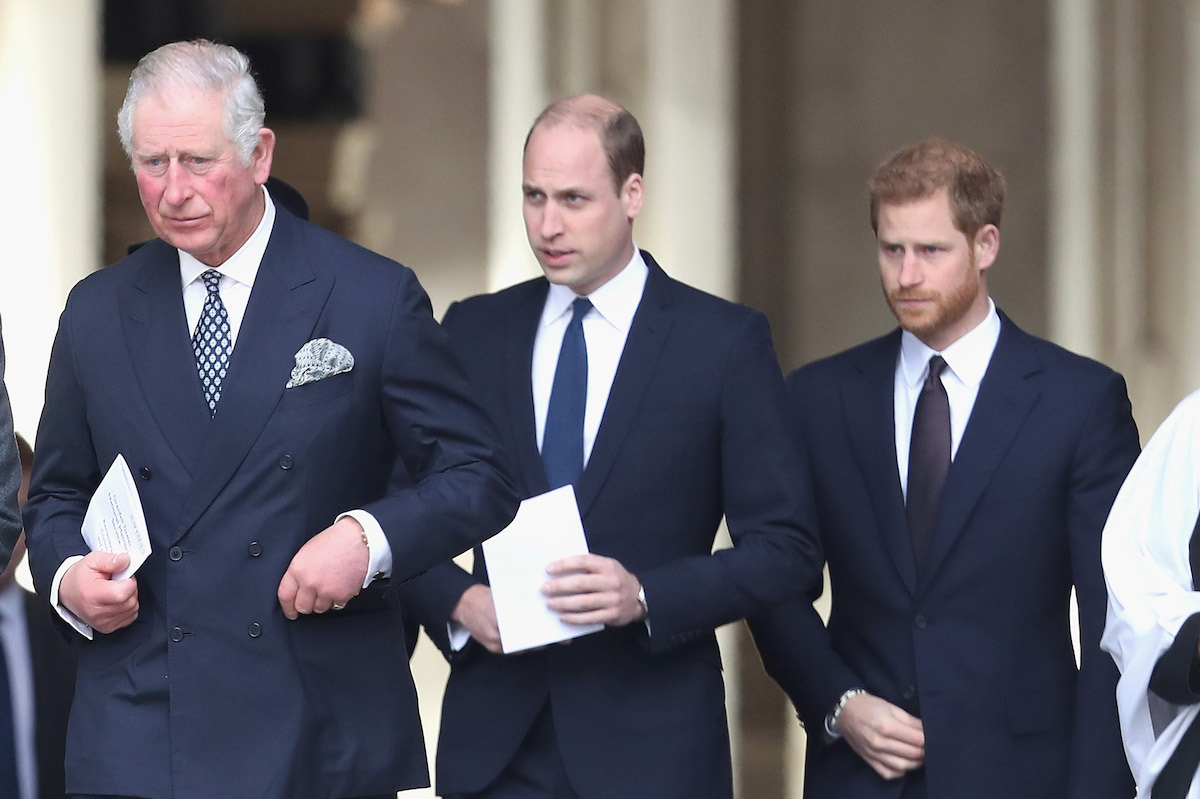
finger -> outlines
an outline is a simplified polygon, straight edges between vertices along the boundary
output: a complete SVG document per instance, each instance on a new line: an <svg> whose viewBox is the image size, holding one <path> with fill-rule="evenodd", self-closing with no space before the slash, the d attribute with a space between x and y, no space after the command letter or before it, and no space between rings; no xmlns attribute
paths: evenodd
<svg viewBox="0 0 1200 799"><path fill-rule="evenodd" d="M294 602L297 613L307 615L313 612L317 596L315 590L306 586L302 586L298 588Z"/></svg>
<svg viewBox="0 0 1200 799"><path fill-rule="evenodd" d="M603 610L614 607L618 599L617 595L609 592L589 592L587 593L574 593L549 596L546 600L546 606L553 611L563 613L579 613Z"/></svg>
<svg viewBox="0 0 1200 799"><path fill-rule="evenodd" d="M583 572L592 571L598 567L598 556L590 554L569 556L551 563L545 568L547 572L554 575L575 572Z"/></svg>
<svg viewBox="0 0 1200 799"><path fill-rule="evenodd" d="M591 624L608 624L612 622L616 619L616 615L614 611L606 608L582 612L564 612L558 614L559 620L566 624L580 625Z"/></svg>
<svg viewBox="0 0 1200 799"><path fill-rule="evenodd" d="M566 576L554 578L544 583L541 590L545 596L562 596L592 593L603 589L592 575L582 575L577 573Z"/></svg>
<svg viewBox="0 0 1200 799"><path fill-rule="evenodd" d="M891 740L923 750L924 742L923 727L918 724L914 726L898 719L894 719L888 724L880 726L880 733Z"/></svg>
<svg viewBox="0 0 1200 799"><path fill-rule="evenodd" d="M280 606L284 614L288 619L295 620L298 614L296 610L295 603L296 596L298 589L298 585L289 570L282 578L277 594Z"/></svg>

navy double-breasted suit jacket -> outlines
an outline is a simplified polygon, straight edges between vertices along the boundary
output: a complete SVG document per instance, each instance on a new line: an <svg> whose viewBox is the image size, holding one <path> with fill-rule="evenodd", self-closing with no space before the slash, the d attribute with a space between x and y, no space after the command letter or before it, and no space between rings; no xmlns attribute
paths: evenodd
<svg viewBox="0 0 1200 799"><path fill-rule="evenodd" d="M444 702L437 765L437 788L444 794L484 788L509 762L540 709L549 701L563 763L580 797L730 797L730 757L720 656L713 630L819 581L819 558L801 498L802 476L791 441L783 384L764 316L673 281L644 253L650 271L577 494L590 551L617 559L642 581L649 608L649 635L643 623L613 628L559 646L499 657L473 642L454 656ZM530 497L548 489L537 446L530 374L534 340L549 286L541 277L495 294L472 298L450 309L444 323L473 385L495 422L515 466L520 493ZM486 578L486 565L477 549L473 576L449 564L412 582L411 605L444 648L445 623L464 589ZM713 541L723 516L735 546L712 554Z"/></svg>
<svg viewBox="0 0 1200 799"><path fill-rule="evenodd" d="M925 768L929 799L1070 799L1130 798L1133 788L1121 747L1115 704L1116 667L1098 646L1107 605L1099 552L1101 531L1111 504L1140 448L1123 378L1104 366L1026 334L1002 313L1000 336L945 484L926 566L918 572L907 524L895 449L894 380L901 338L899 331L798 370L789 376L788 385L801 450L809 466L830 581L832 609L826 630L809 599L782 606L750 624L767 669L793 700L810 735L805 796L868 799L900 796L903 781L883 781L844 741L827 742L823 722L843 691L860 686L922 719L926 739ZM1076 668L1069 614L1072 587L1079 599L1081 666Z"/></svg>
<svg viewBox="0 0 1200 799"><path fill-rule="evenodd" d="M69 792L156 797L334 797L384 793L426 782L425 755L394 585L467 548L506 525L517 501L496 452L491 428L475 402L411 271L279 209L252 291L214 418L208 418L184 316L177 252L158 239L76 285L66 303L52 355L26 518L34 581L44 595L64 559L87 551L79 527L88 501L102 474L120 452L135 476L154 552L137 573L140 613L134 624L80 645L77 687L68 735L67 784ZM340 611L286 620L276 598L279 581L296 551L344 510L369 510L383 527L394 557L392 581L377 581ZM351 371L285 389L301 346L322 336L344 346L355 358ZM396 463L412 479L408 488L387 490Z"/></svg>

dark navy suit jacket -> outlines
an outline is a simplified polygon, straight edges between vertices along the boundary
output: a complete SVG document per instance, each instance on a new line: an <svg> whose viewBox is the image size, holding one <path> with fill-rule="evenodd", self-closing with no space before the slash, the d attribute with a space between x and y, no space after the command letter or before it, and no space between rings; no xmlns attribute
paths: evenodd
<svg viewBox="0 0 1200 799"><path fill-rule="evenodd" d="M67 301L52 354L26 517L34 582L44 595L65 558L86 552L79 525L97 481L120 452L136 478L154 552L137 573L140 612L133 625L82 644L68 741L67 786L72 793L186 797L334 797L384 793L427 783L424 751L396 593L380 580L343 610L287 621L275 596L280 579L298 548L347 509L365 508L381 523L394 555L393 585L471 546L508 523L517 505L488 426L411 271L278 209L276 221L250 297L215 417L210 420L196 372L182 302L177 251L157 239L76 285ZM285 390L300 347L322 336L346 347L356 360L351 371ZM413 479L409 489L386 491L397 457Z"/></svg>
<svg viewBox="0 0 1200 799"><path fill-rule="evenodd" d="M550 701L562 759L580 797L702 798L731 796L730 758L721 663L714 630L819 582L819 557L801 496L804 481L791 439L782 379L765 318L757 312L713 297L672 280L644 253L650 272L611 390L594 447L576 490L590 551L617 559L642 581L649 608L650 635L642 623L613 628L560 645L522 654L497 657L474 642L455 655L444 701L436 783L441 794L484 788L509 762L539 710ZM492 295L471 298L451 308L444 322L474 388L496 423L516 467L520 492L531 497L548 489L537 446L530 374L534 339L549 286L540 278ZM412 607L444 649L445 625L462 591L487 575L478 549L474 576L449 563L410 584ZM735 546L711 555L714 537L724 515Z"/></svg>
<svg viewBox="0 0 1200 799"><path fill-rule="evenodd" d="M1002 314L1000 336L945 485L925 570L917 572L897 468L893 399L900 331L795 371L787 381L802 449L809 466L831 583L832 611L826 630L809 599L786 605L750 623L766 667L793 700L810 734L805 797L851 799L899 797L904 782L883 780L843 741L827 742L822 734L824 717L846 689L862 687L922 718L926 739L926 779L930 799L1129 799L1134 787L1123 757L1115 705L1116 668L1099 646L1107 604L1099 554L1101 531L1111 504L1140 448L1123 378L1104 366L1026 334ZM1072 647L1069 607L1072 586L1078 591L1082 666L1077 669Z"/></svg>

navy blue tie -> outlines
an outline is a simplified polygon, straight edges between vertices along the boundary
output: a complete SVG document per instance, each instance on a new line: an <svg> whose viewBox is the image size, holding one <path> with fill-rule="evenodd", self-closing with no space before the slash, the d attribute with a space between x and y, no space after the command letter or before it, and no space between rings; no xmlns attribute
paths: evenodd
<svg viewBox="0 0 1200 799"><path fill-rule="evenodd" d="M583 431L587 389L587 353L582 324L585 316L592 307L591 301L585 298L577 298L573 304L573 316L565 331L554 376L543 437L542 459L549 488L553 489L578 482L584 463Z"/></svg>
<svg viewBox="0 0 1200 799"><path fill-rule="evenodd" d="M948 397L940 376L946 365L942 357L934 355L929 361L928 375L917 400L910 443L907 502L907 514L918 566L922 566L931 541L933 528L951 459L950 411Z"/></svg>
<svg viewBox="0 0 1200 799"><path fill-rule="evenodd" d="M7 660L3 643L3 636L0 636L0 797L19 797L19 791L16 770L16 741ZM4 624L3 614L0 614L0 625Z"/></svg>

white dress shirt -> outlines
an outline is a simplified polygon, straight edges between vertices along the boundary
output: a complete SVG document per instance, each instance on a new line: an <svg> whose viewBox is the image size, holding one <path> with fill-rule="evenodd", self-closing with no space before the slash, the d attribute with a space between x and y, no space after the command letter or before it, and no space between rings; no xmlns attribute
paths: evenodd
<svg viewBox="0 0 1200 799"><path fill-rule="evenodd" d="M206 270L215 269L221 273L219 292L228 315L232 344L234 349L256 277L269 241L276 215L276 208L265 185L262 189L265 204L263 216L255 230L243 245L221 265L211 268L182 250L178 251L181 283L189 340L199 320L207 294L207 289L201 276ZM382 528L371 513L356 508L339 515L337 520L348 516L356 520L364 529L369 552L369 563L363 589L375 580L390 576L392 569L392 552ZM57 571L51 586L50 601L61 617L88 639L92 638L92 628L59 603L58 592L62 577L71 566L83 558L75 556L64 561Z"/></svg>
<svg viewBox="0 0 1200 799"><path fill-rule="evenodd" d="M908 331L903 331L894 382L894 406L897 461L902 489L907 497L908 466L911 435L916 403L928 372L928 361L934 355L941 355L948 365L940 376L949 400L951 423L951 460L955 457L975 403L981 382L990 362L1000 334L1000 321L993 302L989 299L988 315L978 325L941 352L934 351Z"/></svg>
<svg viewBox="0 0 1200 799"><path fill-rule="evenodd" d="M641 300L649 270L636 244L632 259L620 272L586 297L594 304L582 321L588 362L584 433L584 464L588 461L602 420L608 397L633 319ZM533 347L531 376L538 450L542 446L549 401L563 336L573 314L572 304L579 297L566 285L550 284ZM462 649L470 638L467 629L451 620L448 625L449 643L454 652Z"/></svg>
<svg viewBox="0 0 1200 799"><path fill-rule="evenodd" d="M12 703L14 735L17 746L16 759L20 799L36 799L38 795L35 744L35 702L31 654L24 605L25 591L16 582L11 582L0 590L0 645L4 646Z"/></svg>
<svg viewBox="0 0 1200 799"><path fill-rule="evenodd" d="M639 250L635 247L633 259L620 272L588 296L593 305L582 321L587 355L587 388L584 427L584 464L588 460L601 422L613 381L633 319L644 291L648 270ZM548 292L534 344L531 376L538 448L542 445L550 395L564 332L573 315L572 305L577 296L568 286L552 284Z"/></svg>

